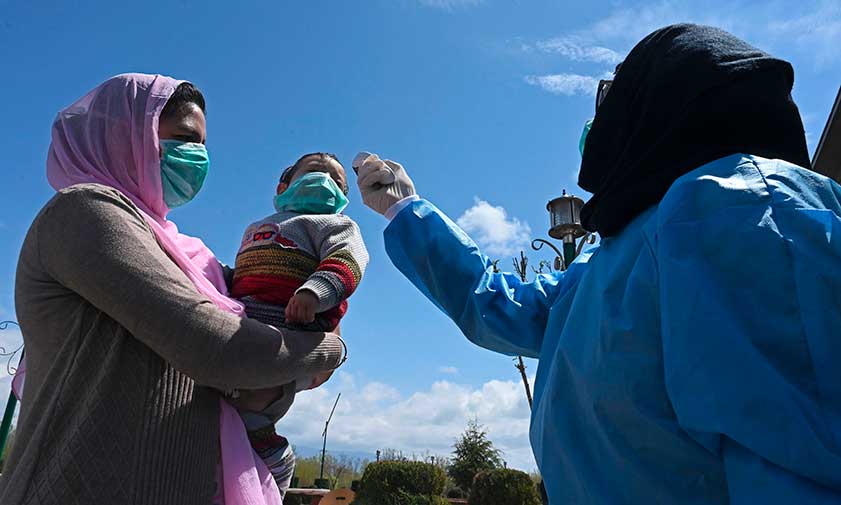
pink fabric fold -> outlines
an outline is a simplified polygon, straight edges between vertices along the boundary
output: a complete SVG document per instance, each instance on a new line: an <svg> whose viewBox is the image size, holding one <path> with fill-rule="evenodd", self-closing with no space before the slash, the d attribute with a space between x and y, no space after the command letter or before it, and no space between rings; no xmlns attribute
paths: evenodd
<svg viewBox="0 0 841 505"><path fill-rule="evenodd" d="M174 223L166 219L169 209L164 201L161 184L158 127L160 113L167 101L181 81L160 75L124 74L108 80L59 113L53 125L52 138L47 161L47 177L52 187L58 190L80 183L99 183L117 189L138 206L163 248L201 293L222 310L244 317L243 305L228 297L222 269L212 252L199 239L181 234ZM280 505L279 491L266 466L251 448L244 426L235 410L221 399L220 412L220 437L225 505ZM22 363L15 378L22 387L26 365Z"/></svg>
<svg viewBox="0 0 841 505"><path fill-rule="evenodd" d="M225 505L282 505L280 496L276 482L264 463L251 448L243 422L237 411L224 400L220 400L220 432L226 433L231 437L226 444L222 444L221 448L223 465L223 482ZM260 492L241 493L241 490L260 490ZM243 446L249 450L243 451Z"/></svg>

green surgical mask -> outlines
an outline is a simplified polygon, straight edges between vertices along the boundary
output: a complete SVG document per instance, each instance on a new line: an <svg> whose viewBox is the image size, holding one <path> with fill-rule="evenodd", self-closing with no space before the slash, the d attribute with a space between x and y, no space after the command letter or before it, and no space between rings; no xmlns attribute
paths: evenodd
<svg viewBox="0 0 841 505"><path fill-rule="evenodd" d="M162 152L161 165L161 177L164 202L171 209L181 206L192 200L202 187L209 169L209 158L205 145L198 143L184 142L176 140L161 140L160 144Z"/></svg>
<svg viewBox="0 0 841 505"><path fill-rule="evenodd" d="M319 172L312 172L304 175L294 182L282 194L274 196L274 207L279 212L290 211L305 214L339 214L348 206L348 199L336 183L327 173Z"/></svg>
<svg viewBox="0 0 841 505"><path fill-rule="evenodd" d="M588 119L585 123L580 139L579 144L579 150L582 157L586 143L586 139L589 132L593 123L593 119Z"/></svg>

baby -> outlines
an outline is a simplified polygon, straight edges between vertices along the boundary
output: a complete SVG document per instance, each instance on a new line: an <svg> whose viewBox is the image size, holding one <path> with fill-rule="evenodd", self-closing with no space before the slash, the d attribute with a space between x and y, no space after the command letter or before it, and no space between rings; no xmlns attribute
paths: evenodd
<svg viewBox="0 0 841 505"><path fill-rule="evenodd" d="M347 299L357 288L368 261L368 254L356 222L340 213L347 207L347 178L343 167L334 155L326 153L311 153L303 156L281 175L274 201L276 213L252 224L246 229L237 255L231 294L245 304L247 316L275 326L323 332L337 332L339 322L347 311ZM274 425L289 409L296 393L316 386L316 377L298 377L294 383L271 390L232 392L232 403L239 409L254 449L266 463L283 493L289 484L294 466L294 456L286 439L276 433Z"/></svg>

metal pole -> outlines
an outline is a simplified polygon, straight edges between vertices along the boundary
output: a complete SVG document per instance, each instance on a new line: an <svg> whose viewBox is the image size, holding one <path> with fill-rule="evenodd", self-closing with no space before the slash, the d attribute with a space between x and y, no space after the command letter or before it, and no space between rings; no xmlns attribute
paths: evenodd
<svg viewBox="0 0 841 505"><path fill-rule="evenodd" d="M342 393L339 393L333 407L331 412L325 424L323 435L323 446L321 460L320 477L320 481L324 476L324 467L326 451L327 431L328 431L329 423L335 411L336 407Z"/></svg>
<svg viewBox="0 0 841 505"><path fill-rule="evenodd" d="M2 460L2 456L4 451L8 436L10 432L12 419L17 405L17 398L11 390L6 406L4 416L0 425L0 460Z"/></svg>
<svg viewBox="0 0 841 505"><path fill-rule="evenodd" d="M9 397L7 401L3 418L0 424L0 461L2 457L11 427L12 421L17 404L17 397L15 396L14 391L10 389ZM21 353L21 358L18 363L18 367L23 358L23 350Z"/></svg>
<svg viewBox="0 0 841 505"><path fill-rule="evenodd" d="M324 475L325 453L326 455L326 429L323 435L323 446L321 459L320 470L320 475L319 480L322 480Z"/></svg>
<svg viewBox="0 0 841 505"><path fill-rule="evenodd" d="M576 250L575 239L570 238L569 242L565 237L563 244L563 253L564 263L565 269L568 268L575 258L576 256Z"/></svg>

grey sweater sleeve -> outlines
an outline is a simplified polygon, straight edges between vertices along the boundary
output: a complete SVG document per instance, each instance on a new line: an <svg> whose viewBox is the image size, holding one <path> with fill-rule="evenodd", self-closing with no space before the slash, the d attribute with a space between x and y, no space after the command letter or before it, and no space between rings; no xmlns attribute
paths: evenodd
<svg viewBox="0 0 841 505"><path fill-rule="evenodd" d="M319 301L317 312L321 313L337 306L355 291L364 274L369 258L359 227L354 221L343 215L329 216L329 222L321 225L318 230L321 241L319 255L320 263L317 269L297 291L308 290L315 294ZM318 216L322 219L327 219L327 216Z"/></svg>
<svg viewBox="0 0 841 505"><path fill-rule="evenodd" d="M45 271L58 282L104 312L164 359L199 383L224 390L236 388L253 389L282 385L299 377L333 369L338 365L341 357L341 343L334 335L277 329L250 319L243 319L219 309L206 297L200 294L188 278L163 251L154 234L134 204L117 191L103 186L86 184L74 186L62 191L47 205L39 218L37 232L40 260Z"/></svg>

